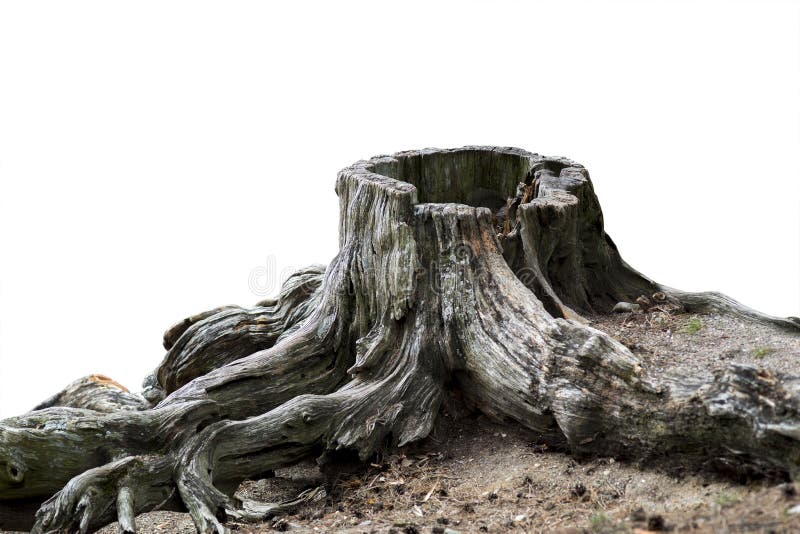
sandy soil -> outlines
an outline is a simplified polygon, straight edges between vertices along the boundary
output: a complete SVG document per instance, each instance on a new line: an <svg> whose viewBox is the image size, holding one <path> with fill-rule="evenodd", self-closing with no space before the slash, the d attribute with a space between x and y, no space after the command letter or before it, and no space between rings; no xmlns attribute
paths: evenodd
<svg viewBox="0 0 800 534"><path fill-rule="evenodd" d="M800 516L787 512L800 503L794 485L777 480L759 480L744 485L708 474L675 476L602 457L580 463L561 453L543 450L530 433L496 425L480 417L454 421L448 417L433 436L417 447L387 457L363 470L337 480L327 502L299 509L295 514L256 525L230 524L234 532L376 532L404 534L436 532L593 532L600 533L660 531L695 532L800 532ZM286 499L323 482L314 463L308 463L278 471L275 478L245 483L240 491L249 497L270 500ZM194 528L187 514L157 512L138 517L139 533L194 533ZM114 525L101 531L110 534L116 531Z"/></svg>
<svg viewBox="0 0 800 534"><path fill-rule="evenodd" d="M427 532L656 532L800 532L800 500L794 485L779 478L742 481L728 479L709 473L689 473L675 467L647 468L600 457L582 462L538 444L535 435L517 428L495 424L480 416L465 414L456 402L449 402L431 436L419 444L379 457L370 465L330 480L328 497L285 517L273 518L256 525L231 523L233 532L384 532L409 534ZM745 362L793 374L800 370L800 334L788 334L774 328L748 325L731 318L648 313L592 317L592 325L620 339L654 369L687 374L706 373L732 362ZM278 471L274 478L246 482L239 490L244 497L273 502L294 497L300 491L323 484L324 478L312 461ZM138 517L139 533L191 533L195 531L187 514L156 512ZM116 533L116 524L100 532Z"/></svg>
<svg viewBox="0 0 800 534"><path fill-rule="evenodd" d="M747 363L794 375L800 373L800 333L791 333L769 326L758 325L719 315L700 315L672 314L655 311L650 313L628 313L590 317L590 325L611 335L623 343L646 363L648 369L654 372L709 373L733 363Z"/></svg>

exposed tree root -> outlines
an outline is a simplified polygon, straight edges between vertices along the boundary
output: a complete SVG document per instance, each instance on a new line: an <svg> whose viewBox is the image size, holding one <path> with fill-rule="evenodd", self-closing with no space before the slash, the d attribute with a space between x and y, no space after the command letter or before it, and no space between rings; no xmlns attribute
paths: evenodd
<svg viewBox="0 0 800 534"><path fill-rule="evenodd" d="M240 482L315 454L323 463L336 451L354 451L365 461L383 446L400 446L428 436L446 391L455 387L471 406L495 418L535 429L548 443L566 446L575 453L638 457L677 455L702 463L717 458L796 471L800 460L800 382L765 370L736 364L712 377L653 376L625 346L587 325L581 313L608 312L617 304L661 292L668 303L691 311L709 309L797 330L800 320L768 317L720 295L685 293L660 286L628 267L603 229L602 213L585 168L568 160L543 157L517 149L470 147L462 149L407 152L357 163L339 174L336 187L340 200L340 252L328 268L310 267L289 278L278 297L250 309L228 306L192 316L168 330L163 339L167 353L139 396L97 376L79 380L29 413L0 422L0 528L91 531L117 519L123 532L134 532L136 514L155 509L187 510L200 532L224 532L226 517L254 520L320 496L319 490L279 504L240 502L232 496Z"/></svg>
<svg viewBox="0 0 800 534"><path fill-rule="evenodd" d="M150 399L157 402L193 379L221 366L270 347L286 333L291 331L311 315L321 298L320 290L325 270L323 266L312 266L296 272L285 281L278 298L260 302L256 308L248 309L232 306L221 307L188 318L169 329L164 336L164 344L168 352L155 372L151 388Z"/></svg>
<svg viewBox="0 0 800 534"><path fill-rule="evenodd" d="M129 392L125 387L113 380L103 375L91 375L79 379L71 383L62 391L36 406L34 411L57 406L89 409L95 411L109 413L121 410L142 410L152 406L142 395Z"/></svg>

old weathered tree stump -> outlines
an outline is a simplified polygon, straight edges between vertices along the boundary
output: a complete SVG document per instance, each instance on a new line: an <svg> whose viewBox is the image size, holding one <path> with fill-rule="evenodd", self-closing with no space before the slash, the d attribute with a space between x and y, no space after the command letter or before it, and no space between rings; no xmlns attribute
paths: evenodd
<svg viewBox="0 0 800 534"><path fill-rule="evenodd" d="M81 379L30 412L0 422L0 527L48 531L67 530L91 531L118 519L123 532L134 532L136 515L154 509L189 510L199 532L223 532L226 517L257 518L276 508L231 497L239 482L315 454L323 463L336 451L354 451L365 460L383 446L401 446L427 436L446 392L457 389L469 405L494 418L533 429L545 440L580 454L602 454L626 458L671 455L700 462L717 457L794 472L800 464L800 380L737 364L707 379L653 375L624 345L588 326L582 315L609 312L616 304L659 293L673 307L689 311L713 310L789 329L800 329L800 319L768 317L715 293L690 294L661 286L628 267L604 230L601 210L586 169L568 159L544 157L513 148L469 147L460 149L410 151L359 162L339 173L336 188L340 201L340 252L328 267L308 267L289 278L278 297L251 308L222 307L188 318L165 333L166 356L138 395L99 375Z"/></svg>

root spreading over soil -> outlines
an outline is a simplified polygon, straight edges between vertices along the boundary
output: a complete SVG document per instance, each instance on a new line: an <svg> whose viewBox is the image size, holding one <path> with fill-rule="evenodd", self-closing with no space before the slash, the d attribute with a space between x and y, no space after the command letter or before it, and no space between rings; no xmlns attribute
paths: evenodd
<svg viewBox="0 0 800 534"><path fill-rule="evenodd" d="M772 481L800 473L800 373L796 373L800 319L767 316L716 293L689 293L659 285L627 265L604 228L602 212L586 168L570 160L501 147L411 150L358 162L338 173L336 188L340 204L339 253L327 267L313 265L292 275L277 297L248 308L225 306L187 317L164 334L165 356L138 394L99 374L79 379L26 414L0 421L0 528L32 528L34 532L92 532L116 521L121 532L182 528L181 520L153 525L142 513L186 510L197 533L220 534L253 528L342 530L488 530L588 528L601 531L759 520L741 512L736 517L703 509L707 496L723 511L750 498L734 486L703 486L698 474L709 470L742 480ZM764 515L778 527L794 520L783 500ZM326 480L296 467L311 458L323 468ZM655 470L641 473L633 462ZM684 477L683 488L670 477Z"/></svg>
<svg viewBox="0 0 800 534"><path fill-rule="evenodd" d="M385 451L369 464L325 476L313 460L276 471L273 477L243 483L237 492L244 497L269 503L289 499L305 490L326 484L328 497L257 524L243 523L230 525L238 532L350 532L354 533L459 532L534 532L617 533L667 530L675 532L800 532L800 498L795 487L782 473L760 473L751 477L725 474L725 466L710 464L705 470L664 459L646 463L630 463L606 457L575 459L566 452L549 449L534 432L495 423L484 417L467 413L457 398L449 398L431 435L419 444L395 451ZM800 374L800 335L734 318L713 314L688 314L652 312L590 316L591 325L616 337L646 362L677 374L710 373L730 363L766 365L786 373ZM154 512L138 517L139 533L192 533L196 530L188 514ZM101 534L115 534L116 524L102 529ZM700 321L700 329L686 327Z"/></svg>

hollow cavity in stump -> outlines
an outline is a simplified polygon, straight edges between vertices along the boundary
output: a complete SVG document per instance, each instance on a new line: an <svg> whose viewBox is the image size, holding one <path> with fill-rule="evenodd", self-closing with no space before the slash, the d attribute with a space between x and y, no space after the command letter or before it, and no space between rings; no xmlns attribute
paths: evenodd
<svg viewBox="0 0 800 534"><path fill-rule="evenodd" d="M799 381L744 365L733 365L711 377L679 379L653 374L623 345L587 324L584 314L609 312L620 302L631 304L642 296L657 299L659 305L692 312L711 310L792 330L800 329L800 319L768 317L715 293L686 293L661 286L628 267L604 230L601 210L585 167L564 158L548 158L514 148L468 147L462 149L409 151L362 161L340 172L335 186L340 202L339 253L327 268L313 265L290 276L277 297L248 308L225 306L187 318L165 332L166 356L137 395L98 375L77 381L29 413L0 422L0 527L50 532L64 529L89 531L119 519L121 531L135 531L135 515L154 509L187 510L200 532L224 532L226 518L256 519L320 495L319 491L302 495L296 502L271 504L240 501L231 496L240 482L314 455L323 463L338 451L353 451L364 461L384 446L399 447L428 436L447 391L456 389L471 407L495 419L533 429L545 440L579 454L604 454L623 458L674 455L697 462L720 458L795 472L800 460Z"/></svg>

